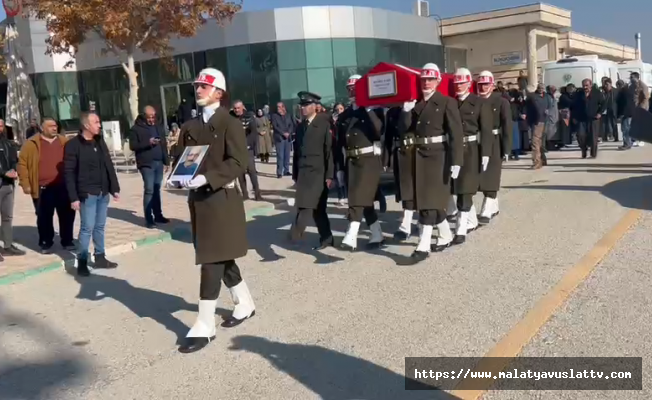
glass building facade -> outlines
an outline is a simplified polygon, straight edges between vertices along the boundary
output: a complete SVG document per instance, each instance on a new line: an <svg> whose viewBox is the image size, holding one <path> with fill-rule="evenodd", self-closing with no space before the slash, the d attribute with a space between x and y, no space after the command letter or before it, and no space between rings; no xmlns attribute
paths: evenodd
<svg viewBox="0 0 652 400"><path fill-rule="evenodd" d="M284 102L289 110L297 111L297 92L307 90L322 95L322 103L328 107L337 102L347 102L348 96L345 85L349 76L356 73L362 75L381 61L419 68L429 62L434 62L443 70L449 71L466 64L466 50L440 46L437 21L412 15L359 7L335 6L279 9L261 12L239 13L227 27L200 33L197 38L175 44L176 53L171 68L158 59L137 62L139 106L153 105L166 123L172 122L182 99L194 102L192 81L199 71L206 67L215 67L225 73L230 100L241 99L248 110L255 110L268 104L273 111L278 101ZM76 130L81 111L95 110L104 121L120 120L123 131L129 126L129 85L127 77L120 65L77 71L43 72L36 71L32 76L42 115L58 119L66 130ZM183 53L184 47L194 50Z"/></svg>

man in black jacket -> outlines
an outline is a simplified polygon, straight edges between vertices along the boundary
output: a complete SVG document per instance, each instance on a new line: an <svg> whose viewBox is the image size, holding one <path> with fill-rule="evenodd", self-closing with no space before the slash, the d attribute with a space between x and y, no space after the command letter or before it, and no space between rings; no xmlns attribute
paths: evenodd
<svg viewBox="0 0 652 400"><path fill-rule="evenodd" d="M170 221L163 216L160 193L163 176L168 171L169 161L165 131L156 121L156 110L151 106L145 106L143 114L138 116L129 134L129 142L131 150L135 152L136 163L142 177L144 185L143 206L146 225L150 229L156 227L156 223L166 224Z"/></svg>
<svg viewBox="0 0 652 400"><path fill-rule="evenodd" d="M0 220L1 222L0 229L4 243L2 253L6 256L16 256L25 255L25 252L17 248L13 242L13 228L12 224L14 207L14 193L15 181L18 177L16 169L17 168L18 156L16 147L13 142L7 138L4 121L0 119ZM0 254L0 261L5 260Z"/></svg>
<svg viewBox="0 0 652 400"><path fill-rule="evenodd" d="M254 117L254 114L246 110L242 101L236 100L233 104L233 109L231 114L241 121L241 122L246 134L246 141L249 154L246 172L250 179L253 187L256 201L262 201L262 198L259 185L255 162L257 156L258 140L259 135L258 134ZM249 200L249 194L247 189L246 178L243 174L239 179L244 199Z"/></svg>
<svg viewBox="0 0 652 400"><path fill-rule="evenodd" d="M116 268L117 264L107 260L105 254L104 234L108 208L111 194L118 201L120 189L117 177L108 148L100 133L101 129L99 117L95 114L83 113L80 119L81 133L66 143L64 150L64 178L72 209L80 212L81 221L80 225L77 270L78 276L89 276L88 259L90 242L92 236L94 248L95 268L109 269Z"/></svg>
<svg viewBox="0 0 652 400"><path fill-rule="evenodd" d="M582 81L583 90L578 92L574 99L574 103L571 109L571 115L573 123L577 125L577 134L578 142L582 152L582 158L586 158L588 149L590 148L590 156L593 158L597 157L600 120L604 109L604 98L599 90L593 87L592 80L587 78Z"/></svg>

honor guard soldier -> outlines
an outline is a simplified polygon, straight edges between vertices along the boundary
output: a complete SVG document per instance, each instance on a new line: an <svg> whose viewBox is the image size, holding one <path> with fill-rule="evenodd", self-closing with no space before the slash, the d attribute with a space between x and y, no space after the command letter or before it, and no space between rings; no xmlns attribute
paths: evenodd
<svg viewBox="0 0 652 400"><path fill-rule="evenodd" d="M233 327L254 316L255 308L252 297L235 260L245 256L249 247L246 235L246 220L243 199L237 188L237 182L248 164L248 153L246 139L241 122L229 114L228 108L220 105L226 91L225 76L217 69L207 68L202 70L194 83L198 105L203 107L202 115L187 122L182 126L178 144L182 150L185 146L210 146L194 178L182 182L183 187L190 189L188 197L193 241L195 248L196 264L201 265L199 312L196 321L186 336L186 341L178 348L181 353L191 353L203 349L216 335L215 313L222 280L229 289L235 305L232 315L222 323L222 327Z"/></svg>
<svg viewBox="0 0 652 400"><path fill-rule="evenodd" d="M512 137L512 129L511 106L508 100L503 97L500 93L494 91L494 78L492 73L488 71L482 71L478 77L477 84L479 95L487 101L492 112L493 128L492 132L494 136L489 163L486 172L482 173L480 188L484 195L483 203L480 214L478 218L480 224L488 224L492 218L499 214L499 209L497 197L500 186L503 160L507 161L511 151ZM474 206L471 212L475 214Z"/></svg>
<svg viewBox="0 0 652 400"><path fill-rule="evenodd" d="M301 239L312 214L320 236L320 244L313 249L320 250L334 245L334 241L327 212L328 193L334 177L334 170L331 128L329 117L324 113L317 113L317 105L321 97L315 94L303 91L298 93L302 114L304 119L297 128L296 138L294 144L293 167L293 179L296 183L296 196L295 203L298 210L297 215L290 232L291 240L296 241Z"/></svg>
<svg viewBox="0 0 652 400"><path fill-rule="evenodd" d="M450 247L453 237L446 216L446 207L450 191L450 180L458 177L462 163L462 129L459 112L455 100L435 91L441 80L441 75L437 65L428 62L421 71L421 88L424 99L404 103L400 130L402 141L399 156L400 187L402 200L414 202L414 209L418 211L421 226L419 244L411 256L411 264L425 260L431 251L438 252ZM439 229L435 245L431 244L434 225Z"/></svg>
<svg viewBox="0 0 652 400"><path fill-rule="evenodd" d="M394 234L394 239L400 241L406 240L411 236L412 230L412 224L414 213L414 200L404 201L401 196L401 189L399 165L399 153L401 150L401 141L400 126L402 118L402 107L391 107L386 113L385 147L389 154L389 158L394 177L396 190L395 195L395 200L402 203L403 210L403 216L401 224L399 228ZM409 151L403 154L406 164L412 165L411 159L414 153Z"/></svg>
<svg viewBox="0 0 652 400"><path fill-rule="evenodd" d="M473 207L473 197L477 192L480 184L481 174L487 170L490 159L494 137L492 130L492 115L491 110L487 103L477 95L470 92L473 81L470 71L465 68L461 68L456 71L454 78L455 92L457 98L464 136L463 142L463 165L459 177L453 184L453 194L456 198L456 207L458 211L454 244L461 244L465 242L469 227L469 215ZM473 226L476 218L474 214L470 230L476 229L477 225Z"/></svg>
<svg viewBox="0 0 652 400"><path fill-rule="evenodd" d="M362 77L354 75L347 80L347 87L351 104L338 118L337 125L339 146L345 146L349 212L348 211L349 226L341 245L341 249L353 251L357 248L357 237L363 216L372 233L367 248L378 248L383 245L384 241L382 230L374 207L374 203L382 171L382 145L380 141L384 126L384 116L382 108L359 108L355 102L355 83Z"/></svg>

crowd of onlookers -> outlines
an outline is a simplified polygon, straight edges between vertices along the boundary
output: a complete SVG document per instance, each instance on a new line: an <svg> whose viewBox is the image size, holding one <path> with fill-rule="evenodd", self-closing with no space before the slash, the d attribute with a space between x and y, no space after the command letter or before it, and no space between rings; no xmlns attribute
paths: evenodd
<svg viewBox="0 0 652 400"><path fill-rule="evenodd" d="M598 142L619 141L619 131L622 132L623 145L619 149L626 150L644 144L632 140L629 135L632 113L635 107L650 109L649 90L638 73L632 73L628 82L619 79L614 86L612 80L607 77L602 78L600 88L588 78L582 81L582 87L578 88L572 83L559 89L552 85L546 86L539 84L534 92L529 92L523 74L517 83L509 83L506 88L502 82L498 82L496 90L502 93L504 97L510 101L514 126L512 151L511 158L517 160L520 156L537 148L538 154L533 154L533 159L540 159L539 166L547 164L545 155L547 151L561 149L577 140L584 157L597 157Z"/></svg>

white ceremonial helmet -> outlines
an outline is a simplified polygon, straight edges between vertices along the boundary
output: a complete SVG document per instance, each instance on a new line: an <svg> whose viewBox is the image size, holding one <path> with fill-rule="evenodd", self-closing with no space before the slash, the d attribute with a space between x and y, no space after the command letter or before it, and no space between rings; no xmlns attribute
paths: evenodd
<svg viewBox="0 0 652 400"><path fill-rule="evenodd" d="M196 84L206 84L214 87L221 90L226 91L226 81L224 76L222 72L214 68L206 68L201 70L194 82Z"/></svg>
<svg viewBox="0 0 652 400"><path fill-rule="evenodd" d="M467 68L458 68L455 73L454 78L454 84L456 85L455 90L457 96L463 96L470 92L471 86L473 81L471 73ZM469 84L463 87L464 84Z"/></svg>
<svg viewBox="0 0 652 400"><path fill-rule="evenodd" d="M441 74L439 69L437 65L433 63L428 63L423 66L423 67L421 71L421 78L433 78L438 80L441 79Z"/></svg>
<svg viewBox="0 0 652 400"><path fill-rule="evenodd" d="M478 87L478 91L480 95L484 96L491 93L493 90L494 82L494 78L493 74L489 71L485 70L480 73L477 79Z"/></svg>
<svg viewBox="0 0 652 400"><path fill-rule="evenodd" d="M358 80L361 79L361 76L357 74L354 74L349 77L347 81L347 87L355 85Z"/></svg>

